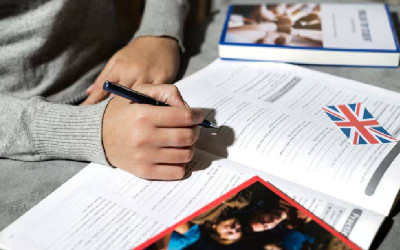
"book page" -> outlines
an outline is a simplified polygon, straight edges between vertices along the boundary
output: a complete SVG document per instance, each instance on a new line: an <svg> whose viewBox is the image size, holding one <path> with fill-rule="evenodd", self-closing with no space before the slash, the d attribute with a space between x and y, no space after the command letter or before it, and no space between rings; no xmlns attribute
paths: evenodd
<svg viewBox="0 0 400 250"><path fill-rule="evenodd" d="M202 207L221 196L251 177L250 175L236 171L232 168L236 163L227 165L224 160L211 162L210 158L203 157L202 152L198 152L189 167L193 173L183 181L148 181L137 177L121 170L92 163L8 227L0 233L0 242L12 250L22 249L131 249Z"/></svg>
<svg viewBox="0 0 400 250"><path fill-rule="evenodd" d="M54 192L0 233L0 243L12 249L129 249L142 243L223 195L252 177L258 175L290 195L300 204L358 245L367 248L383 220L384 216L339 200L278 178L202 151L198 149L193 161L189 167L192 171L191 176L182 181L149 181L138 178L121 170L95 164L89 165Z"/></svg>
<svg viewBox="0 0 400 250"><path fill-rule="evenodd" d="M273 184L290 197L332 227L355 243L363 249L368 249L385 218L385 216L353 204L343 201L322 193L306 188L303 186L288 182L264 173L257 171L257 175Z"/></svg>
<svg viewBox="0 0 400 250"><path fill-rule="evenodd" d="M177 84L189 106L203 108L207 114L207 118L222 126L216 135L209 132L203 128L199 146L203 149L251 167L349 202L354 202L360 206L365 207L382 214L389 214L393 201L400 187L398 180L400 176L399 164L392 163L400 151L400 145L395 143L371 145L352 145L321 109L327 105L335 105L362 102L384 128L395 137L400 136L400 94L353 81L309 70L296 66L285 64L262 62L241 62L216 60L213 64Z"/></svg>
<svg viewBox="0 0 400 250"><path fill-rule="evenodd" d="M250 175L255 175L272 184L309 211L321 219L340 233L348 238L359 246L364 249L368 249L386 216L356 205L353 203L344 201L325 194L285 180L256 169L252 169L242 165L238 164L234 167L237 172L247 173ZM230 166L232 162L227 160L226 164ZM215 157L211 155L209 157Z"/></svg>

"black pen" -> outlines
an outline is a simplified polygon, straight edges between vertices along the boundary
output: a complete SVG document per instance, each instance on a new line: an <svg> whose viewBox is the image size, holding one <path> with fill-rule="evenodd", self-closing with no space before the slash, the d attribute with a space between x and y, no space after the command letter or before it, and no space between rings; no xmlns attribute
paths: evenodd
<svg viewBox="0 0 400 250"><path fill-rule="evenodd" d="M163 102L159 101L158 101L148 96L131 89L113 82L105 81L103 88L106 91L114 94L118 96L123 97L134 102L144 104L148 104L158 106L171 106ZM198 125L207 128L218 128L216 125L211 122L207 120L203 120L203 122Z"/></svg>

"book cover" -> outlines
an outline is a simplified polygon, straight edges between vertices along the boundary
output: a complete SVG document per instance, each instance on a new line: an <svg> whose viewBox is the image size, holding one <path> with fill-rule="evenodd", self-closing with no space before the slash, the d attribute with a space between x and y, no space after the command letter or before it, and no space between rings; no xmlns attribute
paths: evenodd
<svg viewBox="0 0 400 250"><path fill-rule="evenodd" d="M359 4L326 4L306 3L288 4L282 3L280 4L239 5L231 5L228 11L224 28L220 39L219 48L220 57L228 59L257 60L280 61L304 64L315 64L338 65L395 67L399 64L399 47L388 5L367 3Z"/></svg>
<svg viewBox="0 0 400 250"><path fill-rule="evenodd" d="M231 190L227 193L171 227L140 245L136 248L149 250L168 249L174 250L187 249L271 249L361 249L345 237L287 196L271 184L256 176Z"/></svg>

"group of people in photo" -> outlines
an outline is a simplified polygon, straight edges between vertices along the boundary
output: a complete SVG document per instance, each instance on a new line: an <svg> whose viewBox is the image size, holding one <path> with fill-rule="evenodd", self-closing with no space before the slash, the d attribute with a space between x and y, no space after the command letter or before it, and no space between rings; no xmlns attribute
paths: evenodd
<svg viewBox="0 0 400 250"><path fill-rule="evenodd" d="M320 4L309 3L293 4L282 3L280 4L261 4L257 6L251 5L237 5L233 7L228 24L228 28L226 36L225 42L263 44L288 46L311 47L323 47L321 15L320 17L321 9Z"/></svg>
<svg viewBox="0 0 400 250"><path fill-rule="evenodd" d="M256 182L215 207L204 212L193 219L175 227L173 232L169 233L148 249L187 249L191 250L204 249L263 249L267 250L292 249L349 249L347 246L302 211L293 206L287 201L281 198L261 183Z"/></svg>

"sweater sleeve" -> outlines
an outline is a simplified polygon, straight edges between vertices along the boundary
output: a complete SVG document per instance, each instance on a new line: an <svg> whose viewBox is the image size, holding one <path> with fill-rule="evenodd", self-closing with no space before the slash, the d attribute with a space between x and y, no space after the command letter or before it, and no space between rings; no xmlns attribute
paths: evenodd
<svg viewBox="0 0 400 250"><path fill-rule="evenodd" d="M185 18L188 11L189 7L187 0L147 0L144 12L139 30L135 33L134 39L143 36L169 36L175 38L178 42L182 50L184 49L183 44L183 30Z"/></svg>
<svg viewBox="0 0 400 250"><path fill-rule="evenodd" d="M76 106L50 103L41 98L37 97L29 99L21 99L2 94L0 94L0 109L2 110L0 114L0 157L28 161L34 161L54 159L65 159L83 161L91 161L108 165L102 145L102 120L104 112L109 100L104 101L98 104L90 106Z"/></svg>

